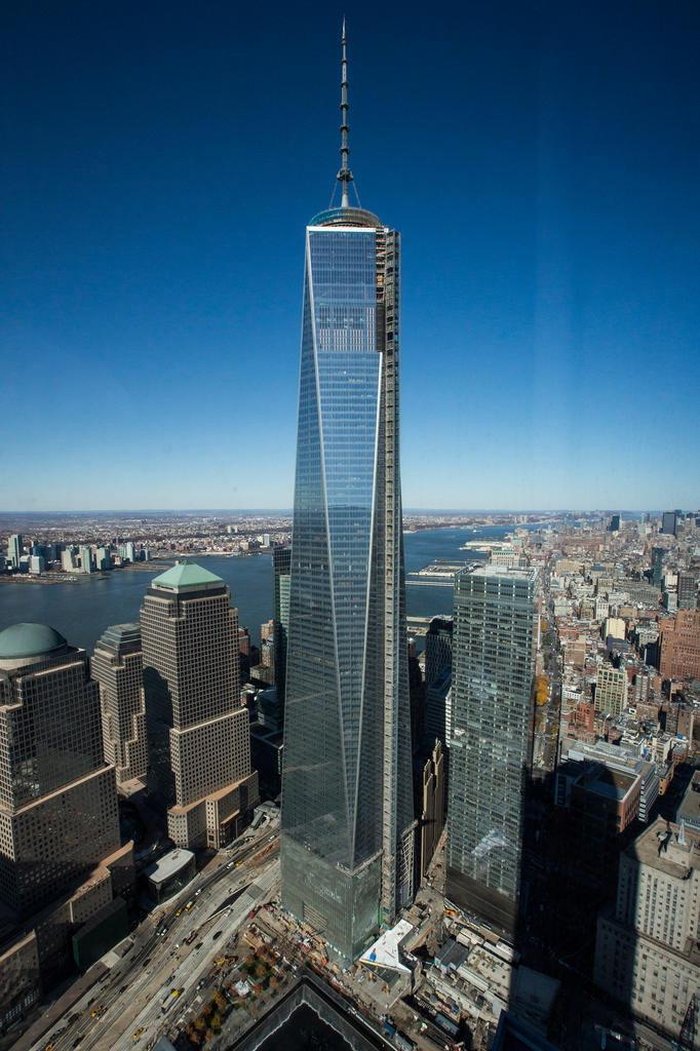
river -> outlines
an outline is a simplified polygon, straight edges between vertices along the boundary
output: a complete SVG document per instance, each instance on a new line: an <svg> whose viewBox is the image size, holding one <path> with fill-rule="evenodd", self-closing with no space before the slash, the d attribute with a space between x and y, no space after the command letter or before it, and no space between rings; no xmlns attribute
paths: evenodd
<svg viewBox="0 0 700 1051"><path fill-rule="evenodd" d="M151 580L166 568L161 566L153 571L120 569L110 573L79 576L74 581L51 585L16 583L0 585L0 630L17 622L39 622L49 624L66 637L70 644L92 650L96 641L109 625L137 620L143 595ZM260 625L273 616L273 572L271 555L257 554L237 557L199 556L192 559L218 575L230 586L234 605L238 606L241 624L248 627L254 641L259 643ZM483 553L460 551L460 546L468 539L503 537L511 529L504 527L483 528L477 531L463 527L425 530L404 535L406 572L415 572L435 559L473 561L487 558ZM407 612L415 616L450 615L452 611L452 588L436 586L412 586L407 585Z"/></svg>

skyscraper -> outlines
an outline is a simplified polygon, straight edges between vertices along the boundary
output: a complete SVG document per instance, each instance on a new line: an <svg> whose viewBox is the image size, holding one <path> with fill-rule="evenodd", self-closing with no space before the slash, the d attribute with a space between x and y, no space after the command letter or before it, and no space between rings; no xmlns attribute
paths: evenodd
<svg viewBox="0 0 700 1051"><path fill-rule="evenodd" d="M663 534L677 536L677 529L679 512L675 511L662 512L662 522L660 532Z"/></svg>
<svg viewBox="0 0 700 1051"><path fill-rule="evenodd" d="M195 564L177 564L151 581L140 612L149 745L149 787L167 806L168 834L178 846L197 848L207 846L219 849L235 837L258 798L257 775L251 770L248 710L240 705L237 610L231 608L229 589L219 577Z"/></svg>
<svg viewBox="0 0 700 1051"><path fill-rule="evenodd" d="M452 684L453 634L453 619L436 617L431 620L426 636L425 651L425 733L432 749L436 737L444 746L447 739L447 729L449 722L450 693Z"/></svg>
<svg viewBox="0 0 700 1051"><path fill-rule="evenodd" d="M307 228L297 455L291 568L282 800L282 895L285 908L323 934L330 947L346 959L358 956L378 930L412 894L414 834L402 530L398 445L398 309L399 235L366 210L350 206L351 174L348 163L348 94L345 32L342 28L340 205L318 214Z"/></svg>
<svg viewBox="0 0 700 1051"><path fill-rule="evenodd" d="M278 547L273 550L274 586L274 678L279 703L283 708L285 696L287 646L289 622L290 571L291 563L291 549L287 547Z"/></svg>
<svg viewBox="0 0 700 1051"><path fill-rule="evenodd" d="M132 780L145 778L147 770L147 741L140 625L136 624L120 624L108 628L97 642L91 664L93 678L99 683L105 760L115 765L118 784Z"/></svg>
<svg viewBox="0 0 700 1051"><path fill-rule="evenodd" d="M661 589L663 582L663 569L664 549L660 547L652 547L651 552L651 582L656 588Z"/></svg>
<svg viewBox="0 0 700 1051"><path fill-rule="evenodd" d="M472 571L464 571L456 578L452 705L448 738L449 755L447 896L507 928L513 925L519 887L525 776L532 749L533 694L536 642L536 571L487 565Z"/></svg>
<svg viewBox="0 0 700 1051"><path fill-rule="evenodd" d="M0 898L22 916L38 910L64 891L75 887L101 861L120 847L120 840L114 770L103 759L98 688L90 679L86 652L70 646L60 634L45 624L16 624L0 633L0 794Z"/></svg>
<svg viewBox="0 0 700 1051"><path fill-rule="evenodd" d="M12 568L19 569L23 546L23 539L21 534L14 534L9 537L7 545L7 558Z"/></svg>
<svg viewBox="0 0 700 1051"><path fill-rule="evenodd" d="M81 545L79 548L79 554L81 565L81 571L88 574L93 572L93 563L92 550L90 545Z"/></svg>
<svg viewBox="0 0 700 1051"><path fill-rule="evenodd" d="M677 592L678 598L678 609L689 610L695 610L697 606L698 592L698 580L695 573L687 572L680 572L678 575Z"/></svg>

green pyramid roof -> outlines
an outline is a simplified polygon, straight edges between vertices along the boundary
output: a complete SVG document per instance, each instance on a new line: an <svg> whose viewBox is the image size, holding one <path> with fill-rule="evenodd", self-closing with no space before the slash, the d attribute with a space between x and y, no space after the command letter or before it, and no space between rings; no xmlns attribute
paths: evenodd
<svg viewBox="0 0 700 1051"><path fill-rule="evenodd" d="M201 587L225 583L222 579L201 566L194 563L177 563L177 564L153 580L151 585L171 590L176 590L184 588Z"/></svg>

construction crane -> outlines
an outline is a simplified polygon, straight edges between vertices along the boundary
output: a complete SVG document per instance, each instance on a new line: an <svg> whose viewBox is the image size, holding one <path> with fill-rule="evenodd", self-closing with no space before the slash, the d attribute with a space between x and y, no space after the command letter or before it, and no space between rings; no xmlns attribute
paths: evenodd
<svg viewBox="0 0 700 1051"><path fill-rule="evenodd" d="M679 1040L676 1046L679 1051L697 1051L696 1037L697 1033L696 1027L697 1023L697 994L693 994L689 1002L687 1010L681 1028Z"/></svg>

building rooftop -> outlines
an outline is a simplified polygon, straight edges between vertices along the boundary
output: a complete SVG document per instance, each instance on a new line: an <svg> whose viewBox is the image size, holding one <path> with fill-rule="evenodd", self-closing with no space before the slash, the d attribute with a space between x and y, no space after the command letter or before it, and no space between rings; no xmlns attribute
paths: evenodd
<svg viewBox="0 0 700 1051"><path fill-rule="evenodd" d="M14 660L26 657L33 657L51 653L67 645L66 639L57 631L50 626L38 623L19 623L6 628L0 634L0 660Z"/></svg>
<svg viewBox="0 0 700 1051"><path fill-rule="evenodd" d="M700 837L696 831L685 828L685 844L679 842L680 828L659 818L653 825L643 832L628 849L628 853L641 863L678 879L685 879L690 869L700 869Z"/></svg>
<svg viewBox="0 0 700 1051"><path fill-rule="evenodd" d="M409 968L400 962L399 953L399 946L403 939L414 929L406 920L400 920L395 926L381 935L360 958L360 962L402 972L409 973Z"/></svg>
<svg viewBox="0 0 700 1051"><path fill-rule="evenodd" d="M466 960L469 954L469 949L464 945L458 942L454 939L450 938L438 949L435 955L435 959L445 968L454 967L455 969L462 965Z"/></svg>
<svg viewBox="0 0 700 1051"><path fill-rule="evenodd" d="M176 592L187 589L205 589L214 585L224 585L223 580L198 564L183 562L175 565L155 578L151 584L153 588Z"/></svg>
<svg viewBox="0 0 700 1051"><path fill-rule="evenodd" d="M321 212L315 215L309 224L310 227L326 226L337 226L383 228L384 225L376 215L364 209L351 207L336 207Z"/></svg>
<svg viewBox="0 0 700 1051"><path fill-rule="evenodd" d="M475 569L466 571L468 575L479 577L500 577L511 579L531 581L537 578L537 570L533 568L523 567L510 567L492 563L488 563Z"/></svg>
<svg viewBox="0 0 700 1051"><path fill-rule="evenodd" d="M139 623L125 623L109 626L99 639L96 646L118 652L125 648L139 648L141 643L141 631Z"/></svg>
<svg viewBox="0 0 700 1051"><path fill-rule="evenodd" d="M556 1047L552 1044L538 1031L527 1023L513 1016L510 1012L502 1011L493 1046L493 1051L557 1051Z"/></svg>
<svg viewBox="0 0 700 1051"><path fill-rule="evenodd" d="M595 794L619 800L623 800L636 785L636 777L634 773L627 773L616 770L611 767L606 767L603 771L594 764L591 764L592 777L587 783L587 789Z"/></svg>
<svg viewBox="0 0 700 1051"><path fill-rule="evenodd" d="M163 883L186 867L190 862L194 861L194 853L185 849L179 848L170 851L146 869L145 874L152 883Z"/></svg>

